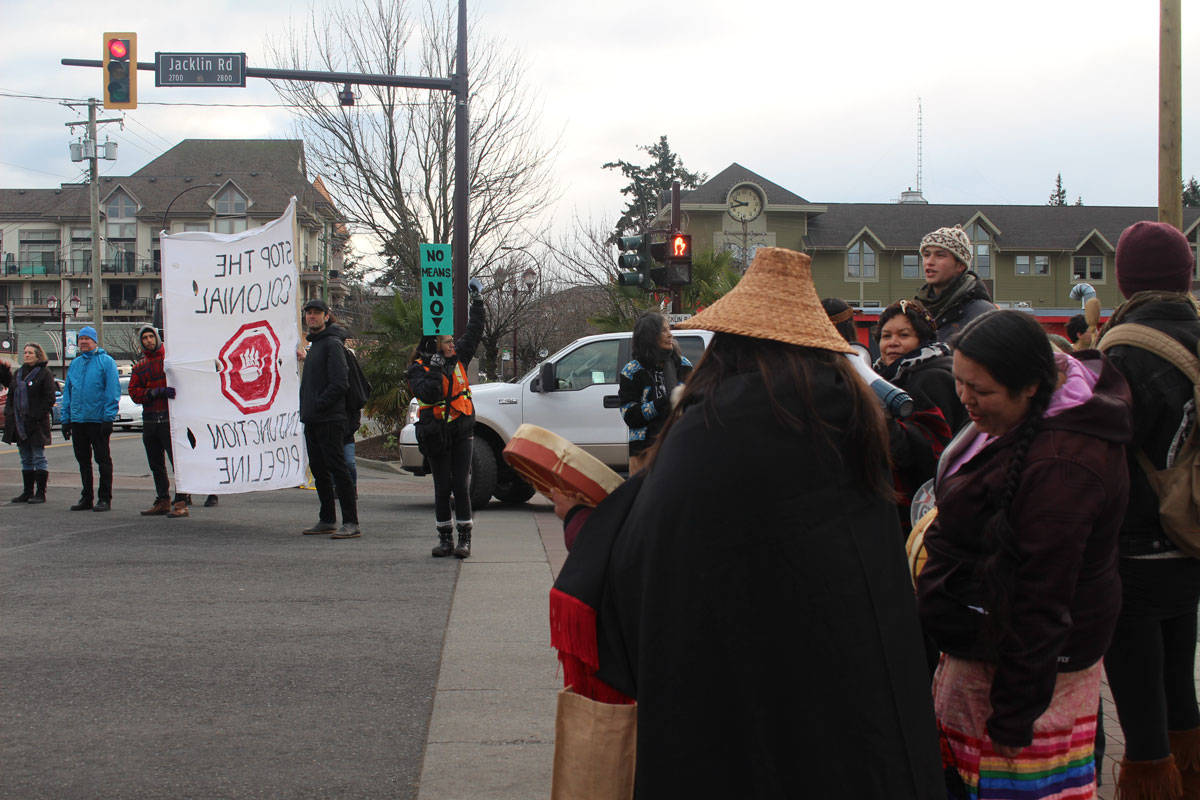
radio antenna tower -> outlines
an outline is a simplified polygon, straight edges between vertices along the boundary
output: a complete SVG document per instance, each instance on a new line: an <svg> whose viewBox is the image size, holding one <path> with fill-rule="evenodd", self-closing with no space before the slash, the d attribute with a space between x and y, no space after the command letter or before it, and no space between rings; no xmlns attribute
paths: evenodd
<svg viewBox="0 0 1200 800"><path fill-rule="evenodd" d="M921 98L917 97L918 106L917 123L917 164L916 189L918 193L922 192L922 109Z"/></svg>

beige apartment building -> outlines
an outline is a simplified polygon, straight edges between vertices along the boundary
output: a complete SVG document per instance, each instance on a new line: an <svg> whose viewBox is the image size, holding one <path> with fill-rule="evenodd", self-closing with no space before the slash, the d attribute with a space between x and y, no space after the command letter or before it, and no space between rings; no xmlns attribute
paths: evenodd
<svg viewBox="0 0 1200 800"><path fill-rule="evenodd" d="M52 296L68 314L67 328L74 331L103 314L108 348L120 357L130 332L151 319L155 296L161 292L160 230L236 233L280 217L292 196L298 198L298 258L303 300L326 295L335 312L347 294L340 273L348 234L341 216L319 178L308 177L303 142L296 140L184 140L129 176L100 176L101 293L92 297L92 243L88 184L64 184L56 189L0 189L0 308L7 331L16 331L19 343L38 341L54 361L59 359L61 320L47 305ZM78 312L71 317L71 298L79 297Z"/></svg>

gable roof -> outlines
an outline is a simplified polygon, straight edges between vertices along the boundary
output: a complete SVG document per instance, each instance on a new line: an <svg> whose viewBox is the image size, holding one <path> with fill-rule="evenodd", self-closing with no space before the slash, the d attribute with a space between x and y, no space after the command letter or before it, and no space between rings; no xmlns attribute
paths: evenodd
<svg viewBox="0 0 1200 800"><path fill-rule="evenodd" d="M767 205L809 205L808 201L788 190L735 162L697 188L680 194L680 204L724 204L729 191L737 184L748 181L756 184L762 188L766 194Z"/></svg>
<svg viewBox="0 0 1200 800"><path fill-rule="evenodd" d="M100 195L105 198L120 187L139 202L138 219L150 222L157 230L169 205L171 218L206 218L214 215L209 198L231 180L253 203L253 216L260 219L282 215L292 195L298 197L301 222L311 221L314 209L327 218L342 219L328 193L307 180L303 142L297 140L190 139L182 141L129 176L106 175L99 178ZM42 217L54 222L82 221L85 225L90 216L87 184L65 184L58 190L0 190L0 217L27 219Z"/></svg>

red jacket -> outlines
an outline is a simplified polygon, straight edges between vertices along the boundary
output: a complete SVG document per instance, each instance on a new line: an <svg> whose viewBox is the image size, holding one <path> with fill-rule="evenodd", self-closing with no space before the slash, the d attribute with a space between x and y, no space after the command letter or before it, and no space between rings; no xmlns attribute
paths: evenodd
<svg viewBox="0 0 1200 800"><path fill-rule="evenodd" d="M972 423L943 452L936 487L938 516L925 535L928 560L918 579L918 603L923 626L942 651L965 659L987 661L997 665L990 694L993 710L986 727L994 742L1021 747L1031 742L1033 721L1050 705L1057 673L1075 671L1094 665L1104 654L1111 639L1121 601L1116 540L1128 499L1129 478L1123 449L1132 432L1130 390L1121 374L1094 350L1076 355L1098 378L1090 400L1043 421L1030 446L1009 513L1015 536L1015 560L1011 596L1011 630L998 642L983 637L986 603L980 568L991 552L981 533L999 501L1017 432L1011 432L993 441L950 476L943 474L979 432Z"/></svg>
<svg viewBox="0 0 1200 800"><path fill-rule="evenodd" d="M165 353L164 347L161 343L153 352L144 352L143 358L133 367L129 384L129 395L133 401L143 406L143 414L166 414L168 410L167 398L163 396L150 397L153 389L166 388L166 382L163 361Z"/></svg>

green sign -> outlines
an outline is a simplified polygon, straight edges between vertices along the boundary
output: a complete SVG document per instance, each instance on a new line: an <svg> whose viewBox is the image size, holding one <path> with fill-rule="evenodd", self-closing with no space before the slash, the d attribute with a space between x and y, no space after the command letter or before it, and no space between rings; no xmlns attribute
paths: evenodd
<svg viewBox="0 0 1200 800"><path fill-rule="evenodd" d="M453 306L452 295L453 271L450 244L430 244L422 243L419 247L423 327L423 335L449 335L453 333Z"/></svg>

